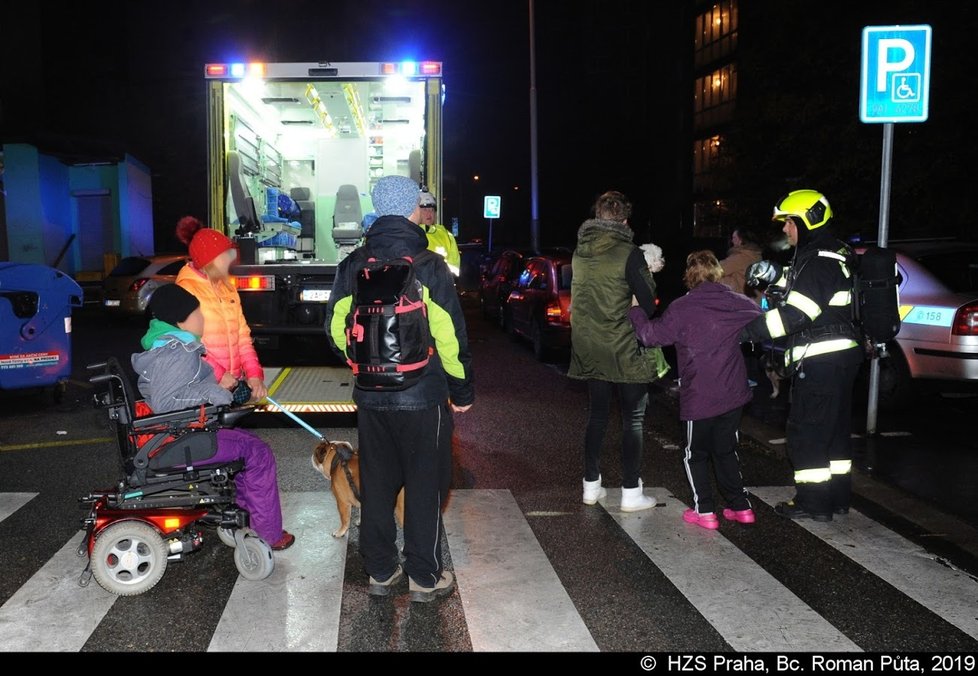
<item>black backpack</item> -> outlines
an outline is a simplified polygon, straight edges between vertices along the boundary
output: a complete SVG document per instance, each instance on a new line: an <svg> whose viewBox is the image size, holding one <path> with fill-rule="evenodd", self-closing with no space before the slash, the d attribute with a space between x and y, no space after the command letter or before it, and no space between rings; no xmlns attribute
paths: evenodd
<svg viewBox="0 0 978 676"><path fill-rule="evenodd" d="M870 345L881 345L893 339L899 331L901 325L898 290L900 279L896 261L896 254L889 248L867 247L864 253L855 255L852 267L854 279L853 311L855 324Z"/></svg>
<svg viewBox="0 0 978 676"><path fill-rule="evenodd" d="M354 372L356 388L373 391L396 391L406 389L420 380L433 353L432 341L422 286L415 273L415 266L433 253L425 250L413 258L376 259L366 251L351 270L352 306L347 319L346 337L348 362Z"/></svg>

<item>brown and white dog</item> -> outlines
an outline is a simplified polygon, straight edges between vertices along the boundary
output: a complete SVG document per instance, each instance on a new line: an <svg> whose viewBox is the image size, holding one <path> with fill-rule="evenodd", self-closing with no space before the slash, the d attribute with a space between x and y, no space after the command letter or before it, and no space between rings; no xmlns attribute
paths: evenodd
<svg viewBox="0 0 978 676"><path fill-rule="evenodd" d="M336 501L341 521L340 527L331 534L337 538L342 537L349 531L352 507L360 508L360 484L358 452L346 441L324 441L318 444L312 455L312 465L330 481L331 489ZM396 497L395 514L398 522L403 528L404 518L404 489L403 486Z"/></svg>

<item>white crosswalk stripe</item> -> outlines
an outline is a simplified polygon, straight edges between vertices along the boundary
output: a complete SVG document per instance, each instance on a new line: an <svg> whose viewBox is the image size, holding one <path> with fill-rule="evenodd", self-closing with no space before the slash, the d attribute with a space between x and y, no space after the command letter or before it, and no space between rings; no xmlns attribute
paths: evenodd
<svg viewBox="0 0 978 676"><path fill-rule="evenodd" d="M335 502L329 492L282 493L283 520L298 540L290 549L275 553L275 571L265 580L256 582L239 578L225 608L208 649L212 651L336 651L348 538L333 538L331 534L340 524Z"/></svg>
<svg viewBox="0 0 978 676"><path fill-rule="evenodd" d="M800 525L835 549L974 638L978 638L978 584L973 577L944 565L933 555L855 510L850 510L849 514L827 523L799 520ZM751 493L772 506L781 501L789 500L794 494L793 487L749 488Z"/></svg>
<svg viewBox="0 0 978 676"><path fill-rule="evenodd" d="M596 651L597 646L509 490L455 490L443 519L473 651Z"/></svg>
<svg viewBox="0 0 978 676"><path fill-rule="evenodd" d="M647 488L646 493L655 496L663 506L644 511L629 513L620 511L620 489L608 489L608 496L600 502L621 527L734 649L740 651L858 651L857 646L717 531L710 531L683 521L681 517L686 506L677 500L664 488Z"/></svg>
<svg viewBox="0 0 978 676"><path fill-rule="evenodd" d="M6 519L36 496L39 493L0 493L0 522Z"/></svg>
<svg viewBox="0 0 978 676"><path fill-rule="evenodd" d="M0 651L79 651L118 597L104 590L94 581L85 588L78 586L79 576L84 566L84 559L77 556L76 552L84 534L80 532L73 537L24 585L0 608Z"/></svg>
<svg viewBox="0 0 978 676"><path fill-rule="evenodd" d="M474 651L598 651L594 633L537 537L510 490L454 490L443 519L465 625ZM647 488L664 506L638 513L621 513L619 489L611 489L601 503L619 537L628 537L701 616L728 645L737 651L857 652L862 647L817 612L775 576L720 531L710 531L682 522L683 504L663 488ZM326 490L282 493L284 519L298 540L290 550L275 553L276 569L269 579L252 583L239 577L229 596L208 597L209 589L195 590L203 603L210 599L224 605L209 642L209 651L337 651L343 614L362 612L343 605L349 540L330 536L340 521L332 495ZM973 577L942 564L935 556L855 510L827 524L798 521L822 545L842 554L918 604L978 640L978 588ZM114 619L125 607L114 607L117 598L94 582L84 589L77 582L86 559L75 556L81 532L70 539L0 607L0 651L77 651L85 646L110 611ZM32 493L0 493L0 521L21 509L31 509ZM771 505L792 495L791 487L750 488L757 497Z"/></svg>

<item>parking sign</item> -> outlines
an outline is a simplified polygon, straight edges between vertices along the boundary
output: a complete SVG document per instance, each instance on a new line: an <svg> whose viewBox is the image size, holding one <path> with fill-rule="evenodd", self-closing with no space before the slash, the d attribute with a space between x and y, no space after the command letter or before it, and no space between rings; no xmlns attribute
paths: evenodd
<svg viewBox="0 0 978 676"><path fill-rule="evenodd" d="M862 36L862 60L860 90L860 120L867 123L920 122L928 119L931 43L931 29L930 25L900 26L865 26Z"/></svg>
<svg viewBox="0 0 978 676"><path fill-rule="evenodd" d="M489 219L497 219L500 217L501 209L501 196L484 196L484 218Z"/></svg>

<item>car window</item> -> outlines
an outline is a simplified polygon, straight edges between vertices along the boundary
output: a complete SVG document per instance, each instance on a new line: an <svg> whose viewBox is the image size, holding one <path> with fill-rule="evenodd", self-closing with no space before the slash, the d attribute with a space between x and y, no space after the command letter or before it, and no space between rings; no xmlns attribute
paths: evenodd
<svg viewBox="0 0 978 676"><path fill-rule="evenodd" d="M186 263L187 260L181 259L170 263L160 268L157 274L163 276L176 276Z"/></svg>
<svg viewBox="0 0 978 676"><path fill-rule="evenodd" d="M109 277L127 277L137 275L150 265L150 260L139 257L127 257L122 259L110 273Z"/></svg>
<svg viewBox="0 0 978 676"><path fill-rule="evenodd" d="M570 290L573 276L572 264L566 263L559 266L557 278L558 280L558 286L560 290Z"/></svg>
<svg viewBox="0 0 978 676"><path fill-rule="evenodd" d="M519 276L516 282L516 287L523 289L527 289L532 279L532 270L528 267L524 267Z"/></svg>
<svg viewBox="0 0 978 676"><path fill-rule="evenodd" d="M549 289L550 285L549 265L543 261L534 261L528 266L531 276L529 283L529 288L539 290L544 290Z"/></svg>
<svg viewBox="0 0 978 676"><path fill-rule="evenodd" d="M965 293L978 293L978 251L969 251L965 250L920 256L917 260L942 283L954 292Z"/></svg>

